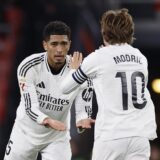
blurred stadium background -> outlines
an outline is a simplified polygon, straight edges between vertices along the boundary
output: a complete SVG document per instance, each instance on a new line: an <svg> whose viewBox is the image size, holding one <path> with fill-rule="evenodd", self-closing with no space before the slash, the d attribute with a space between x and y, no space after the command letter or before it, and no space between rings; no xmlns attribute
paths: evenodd
<svg viewBox="0 0 160 160"><path fill-rule="evenodd" d="M160 10L160 0L22 0L0 0L0 160L2 160L7 142L14 122L16 111L20 98L16 75L16 70L18 65L22 60L22 59L31 54L43 51L42 44L42 32L44 25L50 21L57 20L61 20L67 23L72 28L72 45L70 53L75 50L78 50L83 52L85 56L101 45L102 41L100 33L100 26L99 21L102 13L108 9L118 9L123 7L128 8L134 19L135 23L135 35L136 39L134 46L139 48L148 59L149 65L149 80L148 87L155 105L158 128L157 131L159 137L160 135L160 81L154 79L160 79ZM74 118L72 118L72 127L71 131L72 139L73 160L90 160L90 158L93 142L93 129L86 131L83 135L78 135L75 128ZM152 153L151 160L160 160L160 139L158 138L151 143L152 147ZM93 118L96 116L97 106L95 99L94 102ZM74 114L74 107L72 110L72 114Z"/></svg>

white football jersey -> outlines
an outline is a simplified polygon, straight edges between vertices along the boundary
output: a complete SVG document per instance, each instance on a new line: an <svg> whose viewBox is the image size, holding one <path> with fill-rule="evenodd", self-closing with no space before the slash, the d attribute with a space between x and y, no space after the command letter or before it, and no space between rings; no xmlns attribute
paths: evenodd
<svg viewBox="0 0 160 160"><path fill-rule="evenodd" d="M21 100L17 110L17 114L16 118L15 123L24 133L29 140L34 144L43 144L62 139L70 138L69 130L70 128L70 109L73 102L76 97L76 102L75 102L77 110L76 111L76 115L77 121L84 118L88 118L88 114L85 109L92 106L91 105L93 90L91 80L89 80L82 86L71 93L66 95L61 92L59 87L61 81L63 81L70 70L69 65L70 57L66 55L66 63L63 68L59 74L53 75L49 67L47 60L47 54L45 51L44 53L34 54L24 59L19 66L17 72L21 95ZM46 117L50 117L59 121L64 122L67 127L67 131L58 131L41 125L43 121Z"/></svg>
<svg viewBox="0 0 160 160"><path fill-rule="evenodd" d="M95 136L103 139L104 140L109 140L127 137L135 136L146 137L150 139L156 138L156 132L155 111L153 103L151 99L150 94L147 88L148 74L148 68L147 59L143 56L139 50L127 44L121 45L110 45L99 49L87 56L78 70L71 75L73 76L68 76L67 79L61 85L63 93L69 93L71 88L75 88L78 84L82 84L88 77L93 78L93 83L94 89L96 93L98 105L98 112L96 120L95 129Z"/></svg>

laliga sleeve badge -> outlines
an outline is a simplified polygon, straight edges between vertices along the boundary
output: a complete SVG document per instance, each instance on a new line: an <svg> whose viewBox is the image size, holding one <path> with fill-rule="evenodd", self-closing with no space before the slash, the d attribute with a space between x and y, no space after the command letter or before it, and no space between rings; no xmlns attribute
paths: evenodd
<svg viewBox="0 0 160 160"><path fill-rule="evenodd" d="M19 85L20 85L20 89L23 91L24 91L25 83L20 82Z"/></svg>

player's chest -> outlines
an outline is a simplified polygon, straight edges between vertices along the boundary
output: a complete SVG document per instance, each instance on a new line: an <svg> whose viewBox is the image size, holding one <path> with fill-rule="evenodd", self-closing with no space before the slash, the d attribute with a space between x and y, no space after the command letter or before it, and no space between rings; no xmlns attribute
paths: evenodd
<svg viewBox="0 0 160 160"><path fill-rule="evenodd" d="M62 93L61 92L59 88L60 84L64 79L64 77L56 76L54 76L46 74L44 75L45 74L41 74L36 80L36 90L43 93L47 93L54 94L58 95Z"/></svg>
<svg viewBox="0 0 160 160"><path fill-rule="evenodd" d="M51 73L45 74L43 73L39 74L38 78L36 80L36 89L38 96L38 98L39 100L47 103L48 102L64 105L68 105L72 103L76 95L76 91L66 95L61 92L60 87L61 82L65 80L65 77L68 72L66 72L62 75L52 75Z"/></svg>

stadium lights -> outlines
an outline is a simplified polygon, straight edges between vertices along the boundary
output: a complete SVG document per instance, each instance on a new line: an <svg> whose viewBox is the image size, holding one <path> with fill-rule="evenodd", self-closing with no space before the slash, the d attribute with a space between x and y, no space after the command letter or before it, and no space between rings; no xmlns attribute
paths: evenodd
<svg viewBox="0 0 160 160"><path fill-rule="evenodd" d="M151 86L152 84L152 90L156 93L160 94L160 78L155 79L153 80Z"/></svg>

